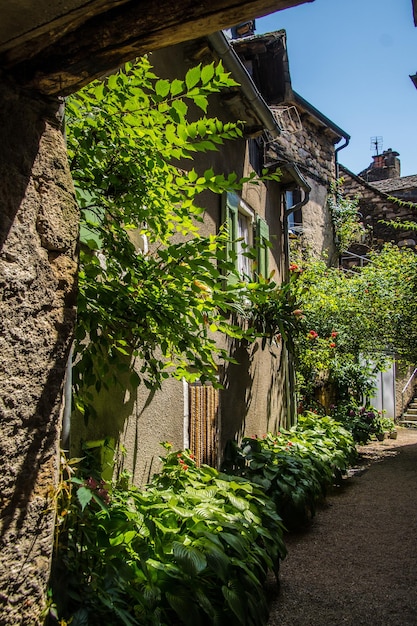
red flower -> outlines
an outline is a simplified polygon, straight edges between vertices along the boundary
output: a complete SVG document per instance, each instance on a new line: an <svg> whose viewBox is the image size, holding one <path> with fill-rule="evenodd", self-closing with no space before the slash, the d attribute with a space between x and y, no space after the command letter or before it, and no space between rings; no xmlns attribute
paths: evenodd
<svg viewBox="0 0 417 626"><path fill-rule="evenodd" d="M99 482L92 477L89 477L86 481L85 483L88 488L93 489L97 489L99 486Z"/></svg>
<svg viewBox="0 0 417 626"><path fill-rule="evenodd" d="M299 269L298 265L295 263L291 263L289 266L289 270L292 271L298 271Z"/></svg>
<svg viewBox="0 0 417 626"><path fill-rule="evenodd" d="M316 331L312 330L310 330L307 336L307 338L312 339L316 339L318 337L318 333Z"/></svg>
<svg viewBox="0 0 417 626"><path fill-rule="evenodd" d="M329 346L332 348L335 348L336 347L336 343L334 342L330 342Z"/></svg>
<svg viewBox="0 0 417 626"><path fill-rule="evenodd" d="M293 311L292 310L292 314L296 316L301 316L303 312L302 311L301 309L297 309Z"/></svg>
<svg viewBox="0 0 417 626"><path fill-rule="evenodd" d="M182 468L185 472L186 471L188 470L188 465L184 464L183 463Z"/></svg>
<svg viewBox="0 0 417 626"><path fill-rule="evenodd" d="M338 333L339 332L333 331L331 333L331 337L335 337L333 338L337 337Z"/></svg>

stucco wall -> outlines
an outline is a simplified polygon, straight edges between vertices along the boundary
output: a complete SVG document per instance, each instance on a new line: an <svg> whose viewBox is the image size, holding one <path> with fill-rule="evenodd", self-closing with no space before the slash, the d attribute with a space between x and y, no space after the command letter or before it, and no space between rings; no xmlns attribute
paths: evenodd
<svg viewBox="0 0 417 626"><path fill-rule="evenodd" d="M51 505L51 494L57 482L62 385L75 316L76 243L78 231L78 216L60 123L58 102L33 99L3 83L0 89L0 288L1 292L0 317L1 321L0 342L0 413L1 419L0 458L1 526L0 537L0 620L3 625L37 624L43 605L51 558L54 517Z"/></svg>
<svg viewBox="0 0 417 626"><path fill-rule="evenodd" d="M158 456L164 453L159 443L170 440L175 449L184 448L186 441L184 435L184 416L187 410L186 404L187 388L182 381L168 380L163 382L161 390L151 393L143 386L132 392L127 381L125 389L113 389L111 394L99 393L95 407L98 413L98 420L91 419L86 429L81 416L72 420L72 454L78 456L83 441L100 440L111 437L122 442L117 451L116 468L118 475L124 468L131 473L136 484L145 484L159 468ZM219 377L225 389L220 393L219 450L220 458L228 439L237 439L244 435L263 434L270 430L276 430L287 418L287 362L283 353L282 344L267 344L263 350L260 342L250 345L236 343L219 336L218 341L222 347L227 347L237 364L220 364ZM279 284L283 273L283 250L281 189L279 184L273 182L266 184L245 184L241 196L253 210L269 223L272 247L269 251L269 271L275 270L275 279ZM211 167L216 171L227 173L235 170L240 177L250 171L246 141L240 140L226 143L220 151L209 155L198 155L192 165L199 169ZM205 208L204 221L201 225L202 235L217 233L221 222L222 197L211 193L204 193L199 204Z"/></svg>

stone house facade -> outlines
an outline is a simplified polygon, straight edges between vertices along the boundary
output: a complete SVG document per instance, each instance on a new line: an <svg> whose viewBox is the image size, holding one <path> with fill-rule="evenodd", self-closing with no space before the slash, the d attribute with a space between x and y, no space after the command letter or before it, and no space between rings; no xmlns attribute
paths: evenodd
<svg viewBox="0 0 417 626"><path fill-rule="evenodd" d="M217 233L225 218L225 207L236 211L239 220L248 221L248 233L256 223L261 222L270 244L265 265L278 284L287 278L289 263L289 237L299 238L305 248L319 255L326 253L331 262L335 257L333 229L327 207L330 182L335 179L335 143L348 136L298 95L292 93L284 50L285 33L274 34L230 42L221 33L154 53L152 59L157 75L168 78L181 77L195 64L221 59L240 86L210 100L209 113L225 121L245 120L245 138L221 147L218 152L197 156L193 165L201 171L210 167L225 174L236 172L240 177L265 168L272 171L281 170L281 180L245 184L240 195L222 199L210 195L205 198L205 213L202 235ZM147 482L159 467L160 442L168 440L177 448L189 447L200 461L219 466L229 441L290 426L295 418L293 375L290 356L282 343L275 341L263 348L259 340L251 345L217 338L238 363L219 363L219 381L224 388L220 391L209 385L191 384L175 380L166 380L160 391L148 392L141 388L124 403L122 396L100 392L96 406L100 419L86 427L80 416L73 416L71 453L78 456L82 442L98 446L121 441L128 454L116 456L117 472L127 468L138 484ZM247 73L241 48L257 47L264 41L277 43L283 53L278 65L274 64L276 45L268 50L267 63L272 75L264 84L270 87L272 78L285 84L286 98L283 104L268 104L265 99L268 95L262 83L255 84L255 76ZM289 128L286 116L289 108L295 109L296 128Z"/></svg>
<svg viewBox="0 0 417 626"><path fill-rule="evenodd" d="M344 193L349 197L358 197L358 205L361 219L367 230L367 234L362 241L354 243L348 252L365 256L369 249L382 246L386 242L390 242L402 247L416 248L417 242L416 233L405 226L401 228L393 228L388 222L393 221L401 223L417 222L417 175L401 177L399 155L390 149L379 155L374 156L371 165L356 176L344 166L340 166L340 174L343 179L343 185ZM353 257L350 262L354 263ZM393 199L398 198L399 202Z"/></svg>
<svg viewBox="0 0 417 626"><path fill-rule="evenodd" d="M223 388L219 391L211 385L169 379L163 382L161 390L148 392L143 386L129 394L129 401L125 403L123 394L100 392L95 403L99 418L85 426L80 415L73 416L71 431L71 454L78 455L82 444L104 446L110 441L116 450L116 471L128 470L137 484L145 484L159 468L159 457L162 452L161 442L170 441L175 448L190 448L198 460L219 467L228 441L255 434L277 431L280 426L290 426L295 416L288 356L285 346L277 339L263 348L260 341L250 344L227 339L219 335L217 341L221 347L226 348L236 363L219 362L218 377ZM245 124L244 138L222 145L217 152L196 155L191 166L202 172L209 168L226 175L235 172L239 178L258 170L260 153L256 151L258 139L267 128L272 137L282 132L272 113L259 96L250 78L240 74L244 69L222 33L154 53L151 58L156 74L163 78L183 78L187 70L198 63L208 63L221 59L240 86L210 98L208 114L225 122L243 120ZM285 185L295 186L303 177L293 168L285 172L281 182L267 181L256 184L245 183L241 192L223 195L206 194L200 202L206 211L200 229L203 236L217 233L225 220L230 219L234 237L244 237L246 242L255 245L257 233L261 231L270 243L270 248L263 250L264 273L274 273L274 279L278 284L284 280L289 263L285 246L286 239L283 233ZM122 447L127 451L124 455L117 453ZM238 257L237 262L245 263L245 257Z"/></svg>
<svg viewBox="0 0 417 626"><path fill-rule="evenodd" d="M292 236L297 236L301 248L316 256L326 255L329 265L337 264L337 254L333 226L327 202L331 184L336 178L338 152L346 146L350 139L349 135L292 89L287 50L286 35L285 30L243 38L232 42L234 48L252 76L255 83L282 126L282 132L276 141L269 142L266 135L263 144L267 162L278 164L290 160L300 171L310 187L308 200L302 207L289 216L289 229ZM293 194L290 189L286 199L289 203L299 198L295 189Z"/></svg>

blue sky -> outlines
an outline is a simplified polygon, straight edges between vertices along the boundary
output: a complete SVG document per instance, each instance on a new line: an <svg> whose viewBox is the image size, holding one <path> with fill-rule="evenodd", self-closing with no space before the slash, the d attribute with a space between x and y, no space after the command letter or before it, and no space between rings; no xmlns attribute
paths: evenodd
<svg viewBox="0 0 417 626"><path fill-rule="evenodd" d="M383 150L390 148L400 153L402 176L417 174L417 91L408 75L417 73L417 28L413 25L412 0L315 0L314 2L291 8L256 20L256 34L286 29L290 70L293 88L302 96L351 136L350 145L339 153L339 161L356 174L366 167L372 161L371 137L383 137Z"/></svg>

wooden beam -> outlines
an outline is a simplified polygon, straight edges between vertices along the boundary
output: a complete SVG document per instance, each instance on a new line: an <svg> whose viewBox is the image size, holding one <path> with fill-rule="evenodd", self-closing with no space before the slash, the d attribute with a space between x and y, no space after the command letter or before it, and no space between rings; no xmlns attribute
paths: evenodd
<svg viewBox="0 0 417 626"><path fill-rule="evenodd" d="M67 95L94 79L130 60L148 52L211 33L249 19L315 0L250 0L243 2L236 0L181 0L175 6L171 0L144 0L140 2L132 0L80 23L79 16L74 29L66 28L63 33L53 29L0 55L0 64L20 85L51 95Z"/></svg>

